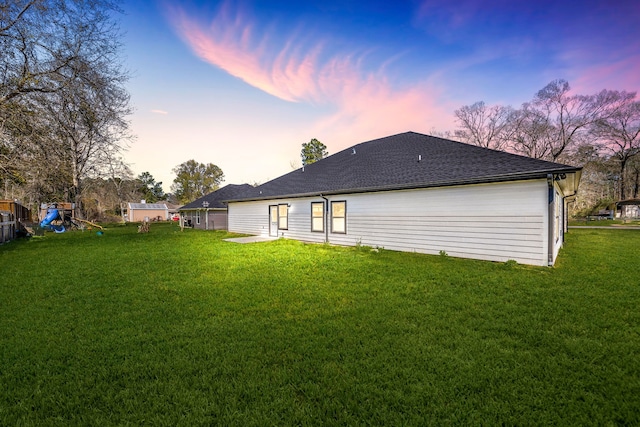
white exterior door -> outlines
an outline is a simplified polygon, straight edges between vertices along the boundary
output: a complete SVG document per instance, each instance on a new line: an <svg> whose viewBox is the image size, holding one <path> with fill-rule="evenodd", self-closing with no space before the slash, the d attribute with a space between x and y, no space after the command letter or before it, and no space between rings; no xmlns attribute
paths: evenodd
<svg viewBox="0 0 640 427"><path fill-rule="evenodd" d="M276 205L270 205L269 208L269 236L277 237L278 235L278 206Z"/></svg>

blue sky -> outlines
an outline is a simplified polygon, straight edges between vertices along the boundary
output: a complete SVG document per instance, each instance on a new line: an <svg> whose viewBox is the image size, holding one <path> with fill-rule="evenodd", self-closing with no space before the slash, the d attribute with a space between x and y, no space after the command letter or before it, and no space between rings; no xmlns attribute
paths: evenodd
<svg viewBox="0 0 640 427"><path fill-rule="evenodd" d="M300 166L300 145L315 137L324 143L331 154L357 143L409 130L424 133L456 129L453 110L477 101L518 107L553 79L567 79L575 93L592 94L604 89L640 91L640 1L582 1L579 7L572 1L437 0L409 1L265 1L167 1L124 2L121 26L124 33L124 61L133 76L128 84L135 112L130 120L136 139L125 156L136 175L147 170L168 190L174 177L172 168L189 159L218 165L225 173L225 184L265 182Z"/></svg>

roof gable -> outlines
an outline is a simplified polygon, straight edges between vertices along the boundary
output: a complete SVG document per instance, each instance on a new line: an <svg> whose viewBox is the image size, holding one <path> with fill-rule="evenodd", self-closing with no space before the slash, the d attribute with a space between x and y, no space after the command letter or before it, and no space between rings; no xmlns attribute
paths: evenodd
<svg viewBox="0 0 640 427"><path fill-rule="evenodd" d="M292 197L315 194L328 194L416 188L537 178L545 177L549 173L565 173L578 172L579 168L480 147L413 132L408 132L358 144L254 188L252 194L243 200L279 197Z"/></svg>

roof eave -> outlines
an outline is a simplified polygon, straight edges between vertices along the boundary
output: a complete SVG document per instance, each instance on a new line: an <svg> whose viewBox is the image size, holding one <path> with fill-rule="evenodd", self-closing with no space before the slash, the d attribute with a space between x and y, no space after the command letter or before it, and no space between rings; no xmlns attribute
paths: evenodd
<svg viewBox="0 0 640 427"><path fill-rule="evenodd" d="M226 206L225 208L217 207L204 207L200 206L198 207L186 207L180 208L177 210L181 212L184 211L199 211L197 210L204 211L204 210L211 211L225 211L227 210Z"/></svg>
<svg viewBox="0 0 640 427"><path fill-rule="evenodd" d="M432 188L462 185L482 184L515 181L538 179L546 179L548 174L564 173L565 174L577 174L576 185L576 191L582 168L577 167L575 168L565 168L554 170L548 170L525 173L507 174L490 176L461 180L432 181L434 182L370 187L355 188L287 194L268 196L256 196L247 198L224 200L225 203L256 201L276 199L311 197L321 195L332 195L373 192L407 190L425 188Z"/></svg>

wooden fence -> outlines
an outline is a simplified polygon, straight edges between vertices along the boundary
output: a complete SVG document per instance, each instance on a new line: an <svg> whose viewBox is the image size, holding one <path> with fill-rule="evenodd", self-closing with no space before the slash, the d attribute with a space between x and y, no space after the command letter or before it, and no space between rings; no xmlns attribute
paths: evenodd
<svg viewBox="0 0 640 427"><path fill-rule="evenodd" d="M7 242L16 238L16 223L15 218L13 213L6 211L0 211L0 244Z"/></svg>

